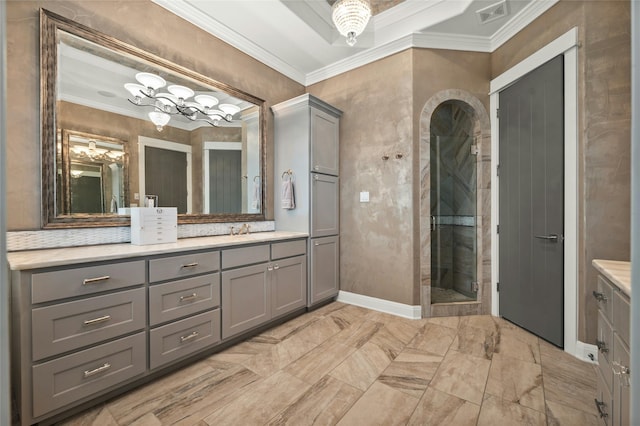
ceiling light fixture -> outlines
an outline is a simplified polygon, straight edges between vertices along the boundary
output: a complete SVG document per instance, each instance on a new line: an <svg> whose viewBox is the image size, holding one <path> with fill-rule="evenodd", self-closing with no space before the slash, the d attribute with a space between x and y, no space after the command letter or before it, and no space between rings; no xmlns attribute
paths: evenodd
<svg viewBox="0 0 640 426"><path fill-rule="evenodd" d="M347 38L346 42L350 46L356 45L356 37L360 35L364 30L371 16L371 8L368 0L338 0L332 7L332 19L340 34Z"/></svg>
<svg viewBox="0 0 640 426"><path fill-rule="evenodd" d="M135 77L139 84L135 83L128 83L123 86L132 95L133 99L128 99L132 104L142 107L152 107L153 111L147 113L150 119L160 132L170 120L172 115L177 115L185 117L191 121L202 121L217 127L222 120L231 122L235 114L241 110L238 106L231 104L224 104L218 105L218 98L205 93L194 97L195 102L188 100L196 95L193 90L187 87L179 85L171 85L167 87L168 93L158 93L158 90L166 86L166 81L161 77L151 73L139 72ZM217 104L219 109L214 109Z"/></svg>

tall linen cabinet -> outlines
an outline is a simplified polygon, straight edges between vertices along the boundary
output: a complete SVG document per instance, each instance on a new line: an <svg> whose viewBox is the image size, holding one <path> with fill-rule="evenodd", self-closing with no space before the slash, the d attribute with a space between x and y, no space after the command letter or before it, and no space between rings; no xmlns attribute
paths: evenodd
<svg viewBox="0 0 640 426"><path fill-rule="evenodd" d="M275 138L275 230L305 232L309 234L307 253L309 257L308 280L309 286L307 307L337 296L339 288L339 121L343 112L308 93L273 106ZM293 180L295 203L295 209L285 209L282 205L282 183L289 178Z"/></svg>

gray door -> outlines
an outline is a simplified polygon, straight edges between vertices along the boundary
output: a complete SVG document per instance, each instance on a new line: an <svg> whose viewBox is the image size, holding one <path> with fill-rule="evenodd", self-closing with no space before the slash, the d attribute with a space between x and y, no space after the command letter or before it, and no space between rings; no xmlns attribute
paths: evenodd
<svg viewBox="0 0 640 426"><path fill-rule="evenodd" d="M563 271L564 187L563 58L560 56L543 65L500 93L499 98L499 267L500 315L507 319L558 346L563 347L563 318L564 294Z"/></svg>
<svg viewBox="0 0 640 426"><path fill-rule="evenodd" d="M187 197L188 193L187 182L187 156L185 152L175 151L147 146L145 148L145 190L147 195L158 195L158 206L165 207L177 207L177 213L187 213Z"/></svg>
<svg viewBox="0 0 640 426"><path fill-rule="evenodd" d="M239 150L209 150L209 175L210 183L209 187L210 213L242 213L242 183L241 156L242 152Z"/></svg>

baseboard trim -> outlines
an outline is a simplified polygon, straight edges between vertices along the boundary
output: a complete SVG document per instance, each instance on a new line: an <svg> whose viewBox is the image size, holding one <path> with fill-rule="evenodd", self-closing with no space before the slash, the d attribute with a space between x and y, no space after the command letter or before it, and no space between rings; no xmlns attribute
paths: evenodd
<svg viewBox="0 0 640 426"><path fill-rule="evenodd" d="M374 310L409 319L421 319L421 307L409 305L377 298L340 290L336 301Z"/></svg>
<svg viewBox="0 0 640 426"><path fill-rule="evenodd" d="M577 341L575 346L576 352L574 355L577 358L589 363L596 364L598 363L598 351L597 346L579 341Z"/></svg>

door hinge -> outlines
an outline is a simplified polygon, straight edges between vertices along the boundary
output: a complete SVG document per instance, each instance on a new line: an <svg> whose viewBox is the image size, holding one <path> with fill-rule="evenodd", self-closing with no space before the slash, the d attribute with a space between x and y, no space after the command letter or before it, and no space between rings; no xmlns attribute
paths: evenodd
<svg viewBox="0 0 640 426"><path fill-rule="evenodd" d="M499 225L496 226L497 230L498 235L500 230Z"/></svg>
<svg viewBox="0 0 640 426"><path fill-rule="evenodd" d="M472 144L471 147L471 155L478 155L479 153L479 149L477 144Z"/></svg>
<svg viewBox="0 0 640 426"><path fill-rule="evenodd" d="M500 282L497 282L497 290L499 293L500 289Z"/></svg>
<svg viewBox="0 0 640 426"><path fill-rule="evenodd" d="M479 290L479 283L478 281L475 281L471 282L471 287L472 291L477 293Z"/></svg>
<svg viewBox="0 0 640 426"><path fill-rule="evenodd" d="M498 118L499 120L500 116L500 110L498 107L496 110L496 118Z"/></svg>
<svg viewBox="0 0 640 426"><path fill-rule="evenodd" d="M499 163L496 167L496 171L498 178L500 174L500 166Z"/></svg>

